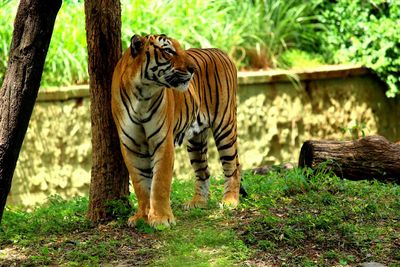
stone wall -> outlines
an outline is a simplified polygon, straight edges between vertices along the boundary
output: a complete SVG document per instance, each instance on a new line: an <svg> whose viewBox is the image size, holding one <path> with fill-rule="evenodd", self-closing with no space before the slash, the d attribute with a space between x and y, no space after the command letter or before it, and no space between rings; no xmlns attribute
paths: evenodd
<svg viewBox="0 0 400 267"><path fill-rule="evenodd" d="M276 71L240 73L239 77L238 114L239 152L242 168L246 169L262 165L277 164L284 162L296 163L302 143L309 139L348 139L360 134L380 134L393 141L400 139L400 125L399 121L400 109L399 101L386 98L384 85L366 69L352 66L328 66L323 68L291 71ZM57 193L64 197L69 197L87 194L89 186L91 162L90 123L88 89L84 86L80 87L52 90L41 90L31 120L14 176L12 190L8 203L22 205L28 207L46 200L49 195ZM193 177L185 147L179 147L176 152L175 175L179 178ZM209 154L210 167L213 175L222 175L214 143L211 139ZM359 130L350 134L351 127Z"/></svg>

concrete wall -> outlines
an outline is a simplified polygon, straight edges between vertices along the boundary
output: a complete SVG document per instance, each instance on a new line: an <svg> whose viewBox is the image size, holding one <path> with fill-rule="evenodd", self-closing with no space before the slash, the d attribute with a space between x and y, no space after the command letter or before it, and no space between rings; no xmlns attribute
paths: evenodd
<svg viewBox="0 0 400 267"><path fill-rule="evenodd" d="M239 153L243 169L269 164L278 164L284 162L292 162L296 163L302 143L309 139L348 139L360 134L380 134L392 141L400 139L400 101L386 98L384 85L366 69L352 66L328 66L323 68L291 71L293 72L277 71L243 73L239 75L238 115ZM64 197L69 197L87 194L90 180L91 156L90 129L90 116L88 90L86 86L72 88L41 90L31 120L14 176L12 190L8 203L30 207L45 200L50 194L59 194ZM177 149L175 168L176 177L182 178L193 176L185 148L181 147ZM211 171L213 175L222 175L213 141L210 141L212 148L209 152ZM352 135L348 129L356 128Z"/></svg>

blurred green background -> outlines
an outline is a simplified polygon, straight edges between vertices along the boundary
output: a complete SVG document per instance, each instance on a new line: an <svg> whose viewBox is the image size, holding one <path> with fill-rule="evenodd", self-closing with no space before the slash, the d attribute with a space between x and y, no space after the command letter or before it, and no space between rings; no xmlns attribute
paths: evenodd
<svg viewBox="0 0 400 267"><path fill-rule="evenodd" d="M217 47L227 52L234 60L240 70L248 70L276 68L306 67L327 64L350 63L361 64L373 69L388 86L387 96L392 97L399 93L400 83L400 26L400 1L382 0L195 0L138 0L134 1L122 0L122 31L123 49L127 46L132 34L164 33L180 41L185 48L194 47ZM42 86L46 87L88 83L84 6L83 0L65 0L58 15L43 75ZM11 40L14 16L18 5L18 0L0 0L0 82L4 76Z"/></svg>

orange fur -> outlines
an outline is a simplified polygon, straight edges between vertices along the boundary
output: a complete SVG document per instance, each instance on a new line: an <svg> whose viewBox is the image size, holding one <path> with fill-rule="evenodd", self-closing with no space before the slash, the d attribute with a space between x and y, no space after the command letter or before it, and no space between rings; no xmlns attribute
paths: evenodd
<svg viewBox="0 0 400 267"><path fill-rule="evenodd" d="M131 45L123 55L115 69L112 84L112 110L115 123L119 134L122 153L133 183L138 202L138 211L127 222L132 226L141 218L153 226L174 224L175 220L170 205L170 196L174 157L174 143L179 145L187 138L189 156L197 177L194 199L186 205L188 208L206 205L209 195L209 173L207 163L207 145L208 129L212 130L219 152L226 178L223 203L236 206L238 202L240 181L236 137L236 100L237 80L235 67L225 54L216 49L197 49L183 50L177 41L162 35L153 35L142 37L135 35L131 41Z"/></svg>

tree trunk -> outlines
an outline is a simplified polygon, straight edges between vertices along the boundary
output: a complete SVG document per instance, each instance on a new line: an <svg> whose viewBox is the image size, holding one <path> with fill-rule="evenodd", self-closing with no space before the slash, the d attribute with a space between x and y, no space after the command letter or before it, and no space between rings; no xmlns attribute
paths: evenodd
<svg viewBox="0 0 400 267"><path fill-rule="evenodd" d="M370 136L368 137L353 141L306 141L302 146L299 158L299 166L315 168L320 164L326 162L327 166L338 176L352 180L373 179L384 181L392 181L400 183L400 144L391 143L381 136Z"/></svg>
<svg viewBox="0 0 400 267"><path fill-rule="evenodd" d="M85 0L85 9L89 66L92 133L92 147L93 149L89 207L88 216L93 222L109 219L110 215L107 208L107 202L111 200L125 199L129 194L129 178L120 150L118 135L112 118L111 107L111 86L113 70L121 55L121 10L120 1L108 0L99 1L93 0Z"/></svg>
<svg viewBox="0 0 400 267"><path fill-rule="evenodd" d="M0 90L0 222L2 217L7 197L11 187L12 178L23 141L26 132L38 92L45 60L52 34L55 20L62 3L62 0L21 0L16 15L12 40L7 69L3 84Z"/></svg>

